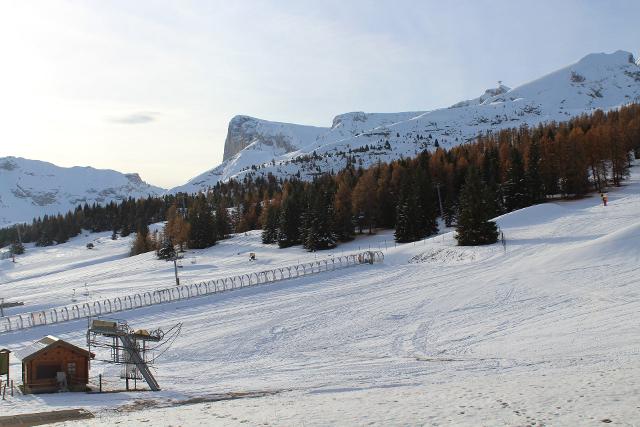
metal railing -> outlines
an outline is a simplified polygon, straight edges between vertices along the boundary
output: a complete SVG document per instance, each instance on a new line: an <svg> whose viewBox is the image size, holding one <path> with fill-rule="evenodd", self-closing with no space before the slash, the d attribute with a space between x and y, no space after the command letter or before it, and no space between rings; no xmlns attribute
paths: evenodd
<svg viewBox="0 0 640 427"><path fill-rule="evenodd" d="M11 316L0 318L0 334L34 327L67 322L89 317L94 317L161 304L209 295L247 287L272 283L284 280L298 278L320 273L333 271L351 266L376 263L384 261L384 254L380 251L366 251L353 254L333 257L300 264L205 281L111 298L53 308L45 310L23 313Z"/></svg>

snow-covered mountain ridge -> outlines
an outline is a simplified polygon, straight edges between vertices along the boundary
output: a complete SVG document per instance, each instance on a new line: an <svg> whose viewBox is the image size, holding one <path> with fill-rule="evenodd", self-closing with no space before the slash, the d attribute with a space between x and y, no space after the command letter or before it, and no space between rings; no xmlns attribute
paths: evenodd
<svg viewBox="0 0 640 427"><path fill-rule="evenodd" d="M16 157L2 157L0 161L0 226L23 221L31 221L32 218L49 214L65 213L80 204L89 203L105 204L110 202L123 200L130 197L137 198L153 195L157 196L163 194L165 190L148 184L136 173L125 174L111 170L102 170L89 167L60 167L50 163Z"/></svg>
<svg viewBox="0 0 640 427"><path fill-rule="evenodd" d="M425 149L431 149L438 145L446 148L472 140L482 133L550 121L565 121L572 117L598 109L609 109L633 102L640 102L640 65L629 52L618 51L609 54L597 53L588 55L575 63L512 89L501 84L496 88L488 89L481 97L457 103L450 107L423 112L378 113L353 112L335 116L331 127L316 127L267 121L246 116L236 116L231 120L225 144L223 163L197 176L184 185L174 188L170 192L196 192L231 178L241 178L247 174L264 175L271 173L283 177L297 175L309 180L318 173L342 170L350 156L364 166L405 156L412 156Z"/></svg>

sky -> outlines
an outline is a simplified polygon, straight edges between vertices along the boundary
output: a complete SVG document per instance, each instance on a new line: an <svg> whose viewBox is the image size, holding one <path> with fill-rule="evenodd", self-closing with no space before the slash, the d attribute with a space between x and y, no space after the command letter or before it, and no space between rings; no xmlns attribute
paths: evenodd
<svg viewBox="0 0 640 427"><path fill-rule="evenodd" d="M512 88L576 61L588 53L624 50L640 55L640 1L497 1L403 1L304 1L116 1L0 0L0 156L17 156L46 161L62 166L87 166L139 173L146 182L167 188L177 186L221 162L228 121L239 114L279 121L330 127L334 115L351 111L382 112L429 110L478 96L501 81Z"/></svg>

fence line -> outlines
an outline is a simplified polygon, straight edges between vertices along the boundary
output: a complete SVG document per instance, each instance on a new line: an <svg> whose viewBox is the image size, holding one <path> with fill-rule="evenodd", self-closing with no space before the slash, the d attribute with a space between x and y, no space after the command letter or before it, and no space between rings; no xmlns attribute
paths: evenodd
<svg viewBox="0 0 640 427"><path fill-rule="evenodd" d="M147 291L96 301L59 307L33 312L28 312L0 318L0 334L34 327L67 322L89 317L106 315L134 309L204 296L247 287L271 283L335 270L355 265L370 264L384 261L384 254L380 251L366 251L349 255L345 255L262 271L215 279L151 291Z"/></svg>

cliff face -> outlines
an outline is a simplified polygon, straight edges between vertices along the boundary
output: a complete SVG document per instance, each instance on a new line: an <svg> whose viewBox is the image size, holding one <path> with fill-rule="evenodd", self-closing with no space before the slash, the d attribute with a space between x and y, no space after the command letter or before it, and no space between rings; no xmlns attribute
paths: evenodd
<svg viewBox="0 0 640 427"><path fill-rule="evenodd" d="M223 161L227 160L250 144L253 137L255 137L255 119L247 116L235 116L229 123L227 135L225 141L223 157Z"/></svg>
<svg viewBox="0 0 640 427"><path fill-rule="evenodd" d="M309 140L314 140L329 129L325 128L273 122L263 120L241 115L242 116L236 116L230 121L224 147L223 160L224 162L254 143L287 153L297 150Z"/></svg>

